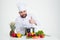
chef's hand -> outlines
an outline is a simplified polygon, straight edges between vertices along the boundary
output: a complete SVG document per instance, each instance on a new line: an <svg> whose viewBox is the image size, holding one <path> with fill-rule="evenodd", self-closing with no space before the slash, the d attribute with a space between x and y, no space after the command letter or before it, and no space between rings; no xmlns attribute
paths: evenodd
<svg viewBox="0 0 60 40"><path fill-rule="evenodd" d="M33 18L31 16L31 20L30 18L29 23L37 25L37 24Z"/></svg>

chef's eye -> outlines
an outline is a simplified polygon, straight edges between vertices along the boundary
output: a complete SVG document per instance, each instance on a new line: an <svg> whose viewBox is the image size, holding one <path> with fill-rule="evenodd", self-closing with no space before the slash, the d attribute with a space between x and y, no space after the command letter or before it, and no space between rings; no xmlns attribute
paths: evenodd
<svg viewBox="0 0 60 40"><path fill-rule="evenodd" d="M22 13L24 12L19 12Z"/></svg>
<svg viewBox="0 0 60 40"><path fill-rule="evenodd" d="M26 12L25 9L24 12Z"/></svg>

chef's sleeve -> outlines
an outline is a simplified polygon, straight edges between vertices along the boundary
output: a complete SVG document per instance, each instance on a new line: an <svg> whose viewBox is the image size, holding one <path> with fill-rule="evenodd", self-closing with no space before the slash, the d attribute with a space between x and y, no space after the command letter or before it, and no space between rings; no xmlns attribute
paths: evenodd
<svg viewBox="0 0 60 40"><path fill-rule="evenodd" d="M32 19L34 19L37 25L34 24L32 25L35 29L35 33L36 32L41 29L40 18L38 17L39 16L31 15Z"/></svg>
<svg viewBox="0 0 60 40"><path fill-rule="evenodd" d="M39 17L31 14L30 17L32 17L32 19L36 22L37 26L40 26L40 22Z"/></svg>

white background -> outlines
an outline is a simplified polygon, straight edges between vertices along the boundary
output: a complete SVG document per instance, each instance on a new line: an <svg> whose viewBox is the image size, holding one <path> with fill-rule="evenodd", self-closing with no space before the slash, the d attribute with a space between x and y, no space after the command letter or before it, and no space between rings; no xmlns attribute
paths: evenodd
<svg viewBox="0 0 60 40"><path fill-rule="evenodd" d="M60 12L59 14L60 8L60 2L59 4L60 0L23 0L27 5L27 7L29 11L29 13L32 13L35 17L36 15L36 19L38 19L40 23L40 27L43 29L46 34L53 36L59 39L60 37L60 33L59 35L60 31L59 32L60 28ZM19 1L15 0L0 0L0 39L3 40L9 40L9 33L10 29L9 24L10 22L15 20L15 19L18 15L18 9L16 5L16 3Z"/></svg>

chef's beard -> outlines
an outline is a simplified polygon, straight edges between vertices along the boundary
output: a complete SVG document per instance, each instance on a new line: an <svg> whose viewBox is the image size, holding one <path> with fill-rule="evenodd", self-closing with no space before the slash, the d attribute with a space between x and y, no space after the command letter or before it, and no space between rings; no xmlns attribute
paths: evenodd
<svg viewBox="0 0 60 40"><path fill-rule="evenodd" d="M23 14L25 15L21 15L21 18L26 18L27 14Z"/></svg>

